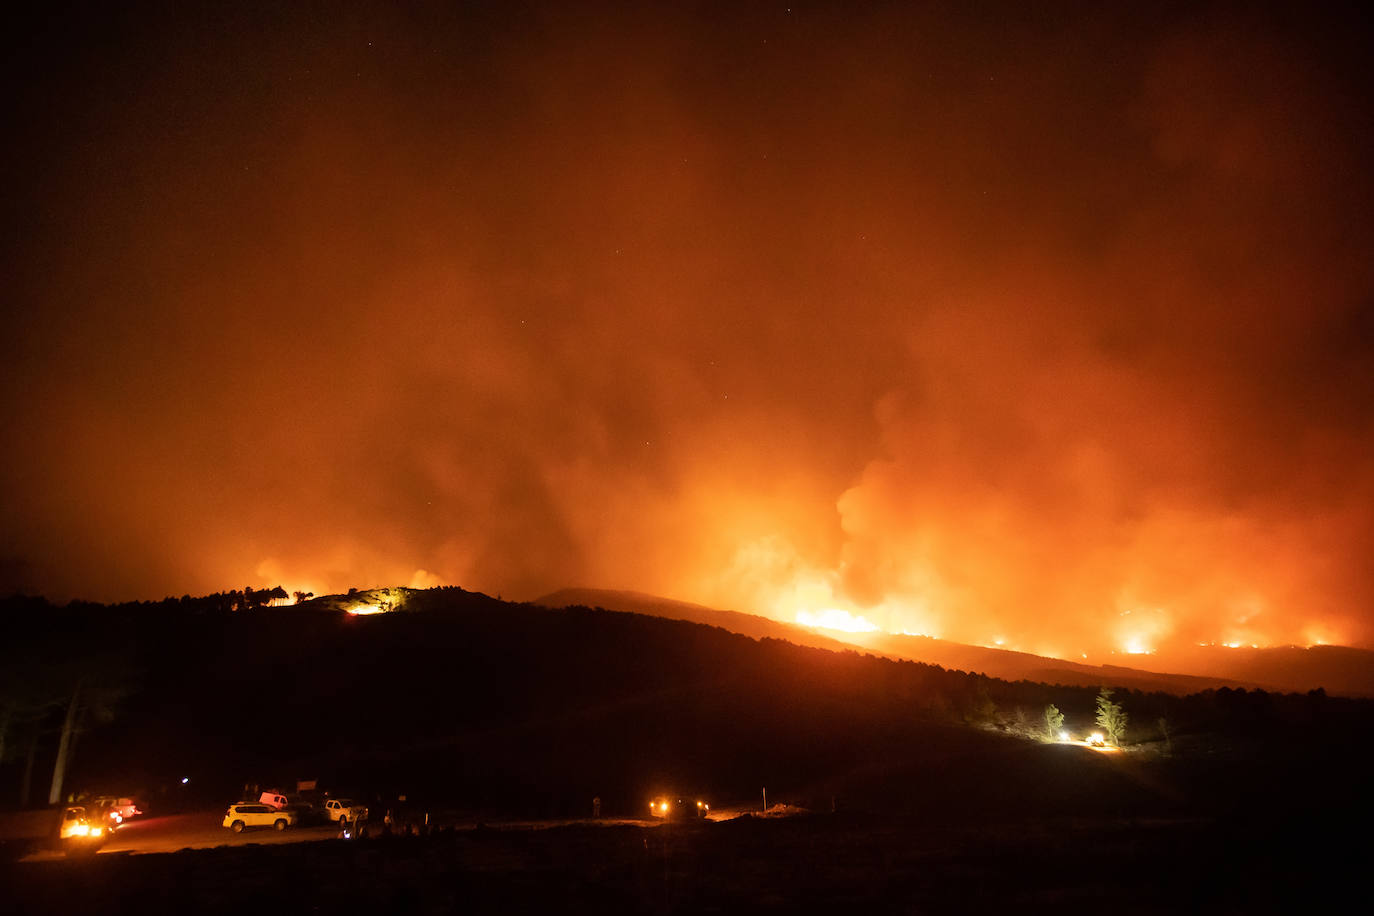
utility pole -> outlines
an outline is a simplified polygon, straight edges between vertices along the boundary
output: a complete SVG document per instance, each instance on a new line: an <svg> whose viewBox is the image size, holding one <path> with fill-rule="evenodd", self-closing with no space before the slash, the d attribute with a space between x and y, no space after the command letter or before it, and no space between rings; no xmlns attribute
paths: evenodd
<svg viewBox="0 0 1374 916"><path fill-rule="evenodd" d="M762 811L766 814L767 810L767 804L766 787L763 787L762 791L763 807Z"/></svg>

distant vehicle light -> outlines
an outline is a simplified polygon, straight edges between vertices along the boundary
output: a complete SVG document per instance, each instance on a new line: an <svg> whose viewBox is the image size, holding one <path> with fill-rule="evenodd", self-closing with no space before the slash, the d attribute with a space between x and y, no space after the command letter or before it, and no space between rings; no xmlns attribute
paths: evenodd
<svg viewBox="0 0 1374 916"><path fill-rule="evenodd" d="M1070 736L1068 732L1061 730L1059 733L1059 741L1063 742L1067 742L1070 740Z"/></svg>

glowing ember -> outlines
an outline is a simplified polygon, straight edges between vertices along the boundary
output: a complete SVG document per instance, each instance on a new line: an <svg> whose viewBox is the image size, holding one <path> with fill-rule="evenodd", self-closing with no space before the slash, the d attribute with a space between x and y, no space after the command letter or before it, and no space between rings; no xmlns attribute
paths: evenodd
<svg viewBox="0 0 1374 916"><path fill-rule="evenodd" d="M878 627L863 617L855 615L841 609L831 608L815 612L806 610L798 611L795 619L798 624L814 628L836 630L847 632L878 632Z"/></svg>

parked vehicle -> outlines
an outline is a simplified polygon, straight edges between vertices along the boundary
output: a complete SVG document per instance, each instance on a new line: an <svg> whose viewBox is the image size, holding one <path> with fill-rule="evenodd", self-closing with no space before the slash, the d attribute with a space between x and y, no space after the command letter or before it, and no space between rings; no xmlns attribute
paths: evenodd
<svg viewBox="0 0 1374 916"><path fill-rule="evenodd" d="M66 806L0 814L0 860L15 859L46 849L56 849L70 856L95 853L105 843L111 833L102 818L89 812L85 806Z"/></svg>
<svg viewBox="0 0 1374 916"><path fill-rule="evenodd" d="M324 805L324 812L331 822L347 821L352 822L367 818L368 810L366 806L357 803L350 799L345 798L341 799L329 798Z"/></svg>
<svg viewBox="0 0 1374 916"><path fill-rule="evenodd" d="M134 817L143 813L137 806L133 799L129 797L101 796L93 799L87 803L88 810L99 815L107 822L112 825L117 826Z"/></svg>
<svg viewBox="0 0 1374 916"><path fill-rule="evenodd" d="M325 813L322 809L322 799L314 791L293 793L288 793L278 789L271 789L260 793L257 801L278 810L295 812L296 818L293 824L302 825L327 823Z"/></svg>
<svg viewBox="0 0 1374 916"><path fill-rule="evenodd" d="M250 827L271 827L280 831L296 823L297 816L294 811L277 809L269 805L253 802L244 802L229 806L222 825L237 834Z"/></svg>
<svg viewBox="0 0 1374 916"><path fill-rule="evenodd" d="M678 820L704 818L708 816L710 809L710 804L698 799L694 803L680 796L674 795L660 795L652 799L649 804L650 817L666 820Z"/></svg>

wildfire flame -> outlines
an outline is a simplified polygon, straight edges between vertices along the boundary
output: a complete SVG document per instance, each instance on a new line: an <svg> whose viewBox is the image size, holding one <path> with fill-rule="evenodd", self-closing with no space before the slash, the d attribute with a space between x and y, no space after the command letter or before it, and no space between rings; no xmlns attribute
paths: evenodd
<svg viewBox="0 0 1374 916"><path fill-rule="evenodd" d="M796 613L795 619L797 623L808 627L849 632L876 632L880 628L865 618L837 608L829 608L817 611L801 610Z"/></svg>

